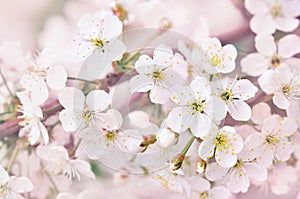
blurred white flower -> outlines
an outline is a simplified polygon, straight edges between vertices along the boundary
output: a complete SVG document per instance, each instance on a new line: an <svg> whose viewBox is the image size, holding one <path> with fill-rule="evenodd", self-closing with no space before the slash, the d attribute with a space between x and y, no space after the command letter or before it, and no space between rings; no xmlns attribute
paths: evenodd
<svg viewBox="0 0 300 199"><path fill-rule="evenodd" d="M283 118L278 115L273 115L264 120L261 132L258 132L251 135L248 138L245 142L245 146L253 156L255 156L259 165L266 167L271 167L273 160L278 161L287 161L295 149L294 145L289 141L288 137L295 133L297 129L297 125L294 120L286 117Z"/></svg>
<svg viewBox="0 0 300 199"><path fill-rule="evenodd" d="M211 89L209 83L206 79L201 77L196 77L192 82L190 86L177 86L173 89L175 94L171 99L180 106L172 109L168 116L167 121L167 126L171 128L174 132L181 133L190 128L194 136L198 137L202 137L206 135L210 128L213 120L219 121L225 118L226 114L226 105L224 101L217 97L211 95Z"/></svg>
<svg viewBox="0 0 300 199"><path fill-rule="evenodd" d="M47 145L49 142L49 136L47 130L42 122L41 122L43 118L43 114L41 108L39 107L39 103L35 102L35 100L29 97L27 93L23 92L19 92L18 91L17 96L20 100L22 105L19 110L23 115L18 117L18 118L23 120L19 122L19 126L23 126L19 133L19 136L27 136L30 143L32 145L36 144L40 138L42 136L44 144Z"/></svg>
<svg viewBox="0 0 300 199"><path fill-rule="evenodd" d="M58 90L63 89L67 80L67 74L65 70L62 66L54 64L55 60L52 59L53 49L49 46L43 50L32 65L28 67L26 73L22 77L20 81L21 86L25 92L31 92L31 98L35 100L39 100L40 105L47 100L48 96L48 91L47 84L51 89Z"/></svg>
<svg viewBox="0 0 300 199"><path fill-rule="evenodd" d="M278 42L275 42L275 38L271 35L260 35L256 36L255 41L255 46L258 53L253 53L249 54L241 60L242 71L252 76L258 76L264 73L268 69L275 69L281 67L286 67L290 58L300 52L300 37L294 34L290 34L283 37Z"/></svg>
<svg viewBox="0 0 300 199"><path fill-rule="evenodd" d="M67 87L59 94L58 98L60 103L65 109L60 112L59 117L65 131L70 132L83 129L87 127L97 127L97 126L101 127L106 120L102 119L104 113L102 113L111 103L111 99L108 93L102 90L93 90L85 97L81 90L71 87Z"/></svg>
<svg viewBox="0 0 300 199"><path fill-rule="evenodd" d="M274 94L273 99L274 104L281 109L285 109L289 108L290 105L292 100L294 100L299 99L300 95L300 75L299 71L291 69L290 67L286 66L287 67L282 67L275 71L269 70L264 73L258 78L258 82L263 91L268 94Z"/></svg>
<svg viewBox="0 0 300 199"><path fill-rule="evenodd" d="M139 59L135 64L135 69L140 74L130 79L129 86L132 92L145 92L150 91L150 98L153 103L157 103L164 104L169 99L170 95L170 89L174 86L185 82L185 78L187 75L187 64L181 55L177 53L173 54L172 49L164 45L160 45L155 48L153 55L153 59L147 55L142 55Z"/></svg>
<svg viewBox="0 0 300 199"><path fill-rule="evenodd" d="M299 21L296 17L300 15L300 2L297 0L246 0L245 5L246 9L252 14L254 15L250 22L250 26L251 30L257 34L273 34L277 30L285 32L290 32L297 28Z"/></svg>
<svg viewBox="0 0 300 199"><path fill-rule="evenodd" d="M38 146L36 151L37 155L45 164L45 168L50 174L55 175L67 178L71 182L73 178L77 178L79 181L81 178L80 174L92 179L95 179L95 176L91 169L90 165L88 162L78 159L70 159L69 156L68 152L65 147L58 145L54 143L47 146Z"/></svg>
<svg viewBox="0 0 300 199"><path fill-rule="evenodd" d="M191 199L216 199L229 199L232 195L228 189L223 186L219 186L211 187L211 185L209 181L201 177L197 176L193 176L189 178L188 179L188 183L189 181L192 190L191 197Z"/></svg>
<svg viewBox="0 0 300 199"><path fill-rule="evenodd" d="M159 130L156 135L157 143L160 147L165 148L167 148L175 144L178 140L178 134L172 131L171 129L167 128L163 128Z"/></svg>
<svg viewBox="0 0 300 199"><path fill-rule="evenodd" d="M250 80L244 79L240 79L240 80L228 78L227 77L221 80L222 84L218 89L218 91L219 97L226 103L228 112L233 118L234 119L238 121L246 121L250 119L251 117L251 109L250 107L245 101L255 96L255 94L258 90L258 88L252 84Z"/></svg>
<svg viewBox="0 0 300 199"><path fill-rule="evenodd" d="M241 137L237 134L235 129L229 126L225 126L220 129L219 131L217 127L215 127L211 128L209 132L205 137L203 142L200 144L198 152L199 156L203 159L212 158L215 152L215 158L217 162L221 167L225 167L226 168L234 166L237 162L237 154L242 151L243 145L243 141Z"/></svg>
<svg viewBox="0 0 300 199"><path fill-rule="evenodd" d="M238 158L237 163L233 166L229 168L224 168L220 166L216 163L211 163L207 165L206 172L206 178L211 181L221 181L221 184L225 186L233 193L237 193L241 192L243 193L247 192L250 185L250 179L258 181L263 181L267 179L267 169L261 166L256 163L251 161L248 156L241 153Z"/></svg>
<svg viewBox="0 0 300 199"><path fill-rule="evenodd" d="M235 68L236 64L235 65L235 60L237 56L237 51L235 47L233 45L229 44L222 47L221 42L216 38L206 38L208 39L204 40L198 48L194 48L192 54L192 58L191 62L197 67L198 67L200 71L204 69L207 73L211 74L224 73L228 73L232 72Z"/></svg>
<svg viewBox="0 0 300 199"><path fill-rule="evenodd" d="M33 185L30 180L26 177L18 177L12 176L10 177L5 169L0 165L0 198L3 199L21 199L25 198L20 194L26 193L32 191L33 187Z"/></svg>
<svg viewBox="0 0 300 199"><path fill-rule="evenodd" d="M75 47L77 50L77 59L80 61L87 59L87 69L90 74L94 74L95 78L103 73L103 72L111 62L121 59L123 54L127 48L125 46L119 39L120 34L121 36L123 25L119 18L111 13L103 10L99 12L91 14L92 13L88 13L82 16L78 24L80 30L76 38L74 38Z"/></svg>

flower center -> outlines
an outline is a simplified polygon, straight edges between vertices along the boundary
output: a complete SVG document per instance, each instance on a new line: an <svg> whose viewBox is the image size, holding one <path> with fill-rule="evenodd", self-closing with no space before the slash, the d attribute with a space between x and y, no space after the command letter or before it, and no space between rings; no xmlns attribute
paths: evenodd
<svg viewBox="0 0 300 199"><path fill-rule="evenodd" d="M282 87L282 91L284 95L288 95L291 90L291 87L288 85L286 85Z"/></svg>
<svg viewBox="0 0 300 199"><path fill-rule="evenodd" d="M209 199L210 197L209 198L209 193L207 191L200 193L200 194L199 198L202 199Z"/></svg>
<svg viewBox="0 0 300 199"><path fill-rule="evenodd" d="M161 69L155 69L152 73L152 79L155 80L161 80L166 77L165 76L165 75Z"/></svg>
<svg viewBox="0 0 300 199"><path fill-rule="evenodd" d="M234 166L235 168L240 169L242 168L243 164L242 160L240 159L238 159L236 164Z"/></svg>
<svg viewBox="0 0 300 199"><path fill-rule="evenodd" d="M197 112L204 113L204 106L203 108L205 101L204 99L202 102L195 102L190 105L190 106L195 114L196 111Z"/></svg>
<svg viewBox="0 0 300 199"><path fill-rule="evenodd" d="M30 73L34 73L39 76L41 77L45 77L46 75L46 70L38 69L33 66L29 66L27 69Z"/></svg>
<svg viewBox="0 0 300 199"><path fill-rule="evenodd" d="M267 144L271 145L269 144L275 144L279 143L280 140L275 136L269 135L268 135L266 139Z"/></svg>
<svg viewBox="0 0 300 199"><path fill-rule="evenodd" d="M127 19L128 19L128 12L119 4L117 4L111 9L114 15L118 17L121 21L123 21Z"/></svg>
<svg viewBox="0 0 300 199"><path fill-rule="evenodd" d="M270 62L273 67L278 67L281 63L281 62L280 58L276 55L275 55L271 58Z"/></svg>
<svg viewBox="0 0 300 199"><path fill-rule="evenodd" d="M215 145L216 143L217 147L225 148L229 147L227 145L227 142L226 135L219 134L215 139Z"/></svg>
<svg viewBox="0 0 300 199"><path fill-rule="evenodd" d="M273 5L270 9L270 13L273 18L277 18L277 17L281 16L282 12L281 14L281 6L277 3Z"/></svg>
<svg viewBox="0 0 300 199"><path fill-rule="evenodd" d="M215 66L219 65L221 62L220 57L219 59L218 55L213 55L210 60L212 65Z"/></svg>
<svg viewBox="0 0 300 199"><path fill-rule="evenodd" d="M84 110L81 115L85 124L87 125L93 118L94 114L92 111L88 110Z"/></svg>
<svg viewBox="0 0 300 199"><path fill-rule="evenodd" d="M220 96L222 100L226 102L230 102L232 99L232 90L225 92L220 95L222 96Z"/></svg>
<svg viewBox="0 0 300 199"><path fill-rule="evenodd" d="M103 39L102 41L100 38L93 39L95 38L91 38L90 41L94 43L94 46L101 47L105 46L104 45Z"/></svg>
<svg viewBox="0 0 300 199"><path fill-rule="evenodd" d="M107 131L109 132L106 132L105 137L106 135L107 140L113 142L115 139L115 132L111 131Z"/></svg>

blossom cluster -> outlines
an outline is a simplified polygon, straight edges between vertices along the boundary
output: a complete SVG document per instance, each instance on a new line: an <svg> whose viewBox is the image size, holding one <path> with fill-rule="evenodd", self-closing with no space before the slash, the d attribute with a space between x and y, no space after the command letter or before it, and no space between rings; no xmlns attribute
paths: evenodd
<svg viewBox="0 0 300 199"><path fill-rule="evenodd" d="M59 199L74 198L92 198L94 190L88 188L78 189L80 182L94 182L102 178L101 169L105 166L112 174L116 184L148 180L153 184L157 184L185 198L222 199L236 198L254 188L277 195L283 195L300 186L299 152L300 148L300 100L300 37L296 32L299 28L300 2L296 0L244 0L251 39L247 38L254 46L253 52L242 52L238 43L207 34L197 38L192 35L180 34L182 24L169 16L160 18L158 25L155 29L131 29L138 21L139 13L134 10L153 6L157 9L165 3L161 1L129 1L117 0L108 6L98 5L100 9L82 14L79 20L67 31L68 41L64 43L51 41L39 52L32 56L24 52L19 43L9 41L0 43L0 65L1 69L0 106L0 198L55 198Z"/></svg>

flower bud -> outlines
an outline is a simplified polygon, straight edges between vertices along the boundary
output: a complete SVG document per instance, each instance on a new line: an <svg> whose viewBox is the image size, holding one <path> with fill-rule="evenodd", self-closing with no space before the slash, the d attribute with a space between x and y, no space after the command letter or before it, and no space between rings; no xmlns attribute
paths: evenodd
<svg viewBox="0 0 300 199"><path fill-rule="evenodd" d="M185 157L184 155L180 153L181 154L179 154L171 161L171 165L170 166L173 171L180 169Z"/></svg>
<svg viewBox="0 0 300 199"><path fill-rule="evenodd" d="M206 161L200 158L198 158L196 162L196 172L199 174L203 174L205 172L206 166L207 165Z"/></svg>
<svg viewBox="0 0 300 199"><path fill-rule="evenodd" d="M155 143L156 141L156 137L153 135L147 135L149 136L145 136L143 137L144 141L140 144L140 147L148 147L150 145Z"/></svg>
<svg viewBox="0 0 300 199"><path fill-rule="evenodd" d="M175 144L178 140L178 134L171 130L172 129L166 128L164 128L159 130L157 136L156 134L157 143L160 147L165 148L169 147L170 146Z"/></svg>

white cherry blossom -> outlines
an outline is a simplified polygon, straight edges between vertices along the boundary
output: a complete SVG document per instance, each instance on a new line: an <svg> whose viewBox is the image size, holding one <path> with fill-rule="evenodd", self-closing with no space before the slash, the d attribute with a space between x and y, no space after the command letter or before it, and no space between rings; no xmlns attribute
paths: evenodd
<svg viewBox="0 0 300 199"><path fill-rule="evenodd" d="M77 178L79 181L81 178L80 174L85 176L92 179L95 179L95 176L91 169L90 165L88 162L78 159L70 159L68 152L65 147L64 147L54 143L47 146L38 146L37 150L36 151L37 155L45 164L45 169L50 173L54 175L65 177L68 180L72 181L73 178Z"/></svg>
<svg viewBox="0 0 300 199"><path fill-rule="evenodd" d="M297 28L299 21L296 17L300 15L300 2L296 0L287 0L289 1L283 0L245 0L245 7L253 16L250 22L250 26L251 30L257 34L273 34L277 30L286 32L290 32Z"/></svg>
<svg viewBox="0 0 300 199"><path fill-rule="evenodd" d="M198 151L199 156L203 159L211 158L215 153L215 158L218 164L222 167L226 168L234 166L237 162L237 154L242 151L243 145L243 141L241 137L237 134L235 129L232 127L228 126L224 126L219 130L215 127L211 128L204 140L200 145Z"/></svg>
<svg viewBox="0 0 300 199"><path fill-rule="evenodd" d="M232 72L235 68L236 64L235 65L235 60L237 56L237 51L235 47L233 45L229 44L222 47L221 42L216 38L207 38L207 39L203 41L199 48L195 48L193 49L192 56L192 63L201 70L204 69L207 73L211 74L224 73L228 73Z"/></svg>
<svg viewBox="0 0 300 199"><path fill-rule="evenodd" d="M258 90L258 88L252 84L250 80L244 79L235 79L227 78L227 77L221 80L222 84L218 90L218 94L222 100L226 103L228 112L233 118L234 119L238 121L246 121L250 119L251 117L251 109L250 107L245 101L255 96L255 94Z"/></svg>
<svg viewBox="0 0 300 199"><path fill-rule="evenodd" d="M278 161L287 161L295 149L294 145L289 141L288 137L295 133L297 129L297 125L294 120L286 117L283 118L278 115L273 115L264 120L262 127L262 132L258 132L251 135L248 138L245 142L245 147L249 150L251 154L256 157L257 163L265 167L269 167L273 164L273 160Z"/></svg>
<svg viewBox="0 0 300 199"><path fill-rule="evenodd" d="M153 103L158 103L163 104L169 99L170 95L170 88L176 85L184 83L187 75L187 64L181 55L177 53L173 54L172 49L168 47L163 45L158 45L155 49L153 53L153 59L147 55L142 55L139 59L135 64L135 68L139 75L135 76L130 80L129 85L132 92L145 92L150 91L150 98Z"/></svg>
<svg viewBox="0 0 300 199"><path fill-rule="evenodd" d="M19 136L27 136L30 144L33 145L37 143L41 137L46 146L49 142L49 136L46 128L42 122L41 122L43 118L43 114L41 109L39 106L40 104L35 103L35 101L30 98L27 93L21 92L17 92L17 96L20 100L22 105L19 111L24 115L18 117L18 118L23 120L19 122L19 125L24 127L20 130Z"/></svg>
<svg viewBox="0 0 300 199"><path fill-rule="evenodd" d="M53 49L49 46L43 50L33 63L28 67L26 73L22 77L20 81L23 90L27 92L31 92L31 98L37 101L41 104L47 100L48 96L48 90L47 86L52 89L56 90L60 90L64 88L67 80L67 74L63 66L58 65L54 63L52 53L53 55Z"/></svg>
<svg viewBox="0 0 300 199"><path fill-rule="evenodd" d="M83 129L87 127L92 127L101 126L104 121L102 112L111 104L111 99L108 93L102 90L93 90L85 97L81 90L71 87L67 87L59 94L58 98L60 103L65 109L60 112L59 118L65 131L70 132Z"/></svg>
<svg viewBox="0 0 300 199"><path fill-rule="evenodd" d="M233 193L237 193L241 192L243 193L247 192L250 185L250 179L257 181L263 181L267 179L267 169L261 166L254 162L252 162L248 155L244 155L243 151L239 156L236 164L229 168L224 168L220 166L216 163L211 163L207 165L206 172L206 178L211 181L220 181L221 185L225 186Z"/></svg>
<svg viewBox="0 0 300 199"><path fill-rule="evenodd" d="M194 136L198 137L202 137L206 135L210 127L213 120L218 121L224 119L226 115L226 105L224 101L217 97L211 95L211 89L209 83L206 79L201 77L196 77L192 82L190 86L177 86L173 89L175 94L172 96L172 100L180 106L172 109L168 116L167 121L167 126L171 128L174 132L181 133L190 128Z"/></svg>
<svg viewBox="0 0 300 199"><path fill-rule="evenodd" d="M281 67L286 67L290 58L296 54L300 52L300 37L294 34L290 34L280 38L278 42L279 43L275 42L275 38L271 35L260 35L256 36L255 41L255 45L257 52L249 54L241 60L242 71L252 76L258 76L264 73L268 69L275 69Z"/></svg>
<svg viewBox="0 0 300 199"><path fill-rule="evenodd" d="M24 199L24 198L21 194L29 192L33 190L33 185L30 180L26 177L18 177L12 176L10 177L6 170L0 165L0 199Z"/></svg>
<svg viewBox="0 0 300 199"><path fill-rule="evenodd" d="M119 18L111 13L103 10L99 12L93 13L88 13L84 15L80 18L78 26L80 30L77 36L74 40L76 51L76 59L80 61L87 59L87 69L89 73L96 77L102 73L112 61L118 60L122 58L122 54L125 52L126 48L125 46L119 38L122 32L123 25Z"/></svg>
<svg viewBox="0 0 300 199"><path fill-rule="evenodd" d="M300 93L300 75L299 71L291 69L290 67L282 67L275 71L270 70L266 71L263 75L258 78L258 82L263 91L268 94L274 94L273 99L274 104L278 107L282 109L287 109L290 105L292 100L299 99Z"/></svg>

